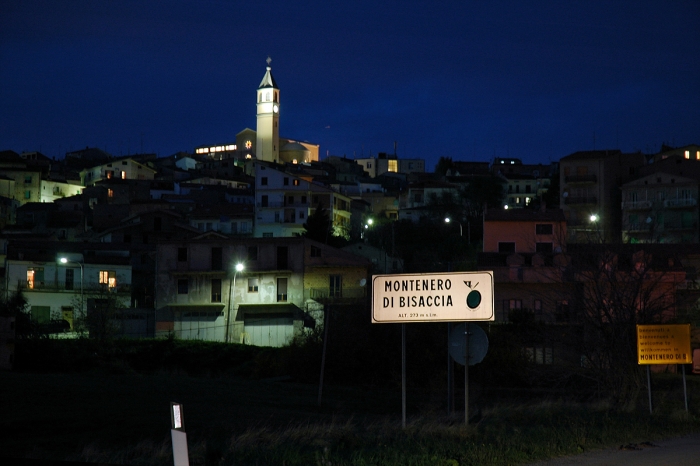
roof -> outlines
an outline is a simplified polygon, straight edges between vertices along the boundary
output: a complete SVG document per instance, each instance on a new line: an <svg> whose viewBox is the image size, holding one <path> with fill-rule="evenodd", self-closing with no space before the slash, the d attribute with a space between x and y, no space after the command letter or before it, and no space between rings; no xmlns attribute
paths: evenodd
<svg viewBox="0 0 700 466"><path fill-rule="evenodd" d="M491 209L485 212L484 221L499 221L522 222L537 222L541 221L558 222L565 222L565 217L563 211L559 209L535 210L527 209Z"/></svg>
<svg viewBox="0 0 700 466"><path fill-rule="evenodd" d="M304 313L299 307L291 303L287 303L283 304L240 304L238 310L235 321L243 321L246 315L259 315L263 314L268 316L273 315L291 315L299 320L303 319Z"/></svg>
<svg viewBox="0 0 700 466"><path fill-rule="evenodd" d="M575 152L562 158L561 161L575 160L592 159L601 159L606 158L610 156L619 155L622 153L620 150L617 149L613 150L604 150L582 151Z"/></svg>
<svg viewBox="0 0 700 466"><path fill-rule="evenodd" d="M272 67L268 66L266 68L266 72L259 86L259 89L266 88L277 88L276 82L275 81L271 73L271 68Z"/></svg>

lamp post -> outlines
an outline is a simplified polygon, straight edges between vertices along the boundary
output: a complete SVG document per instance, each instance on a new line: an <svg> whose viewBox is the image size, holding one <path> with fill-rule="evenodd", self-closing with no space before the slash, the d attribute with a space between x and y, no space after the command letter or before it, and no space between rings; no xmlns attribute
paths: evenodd
<svg viewBox="0 0 700 466"><path fill-rule="evenodd" d="M460 231L460 236L463 236L463 228L461 222L457 221L458 225L459 223ZM444 219L445 223L449 223L451 222L451 218L449 217L447 217Z"/></svg>
<svg viewBox="0 0 700 466"><path fill-rule="evenodd" d="M81 273L80 282L80 302L81 308L80 310L81 318L84 311L84 296L83 291L84 283L83 285L84 275L84 267L82 262L71 260L66 257L62 257L58 260L63 264L74 263L79 265Z"/></svg>
<svg viewBox="0 0 700 466"><path fill-rule="evenodd" d="M244 266L242 263L238 263L235 265L235 269L232 282L231 283L229 289L228 310L227 314L225 334L225 342L228 343L229 341L229 336L230 318L232 309L233 291L235 288L236 278L238 273L244 270Z"/></svg>

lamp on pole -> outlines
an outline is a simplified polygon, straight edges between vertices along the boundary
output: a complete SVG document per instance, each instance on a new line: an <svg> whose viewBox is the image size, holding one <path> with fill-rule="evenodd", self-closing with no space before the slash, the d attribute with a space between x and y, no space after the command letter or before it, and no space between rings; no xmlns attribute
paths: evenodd
<svg viewBox="0 0 700 466"><path fill-rule="evenodd" d="M83 290L84 284L84 266L82 262L68 259L67 257L60 257L59 260L61 264L65 264L72 263L79 265L81 274L80 279L80 304L81 308L80 310L81 318L84 311L84 295Z"/></svg>
<svg viewBox="0 0 700 466"><path fill-rule="evenodd" d="M457 221L458 225L459 223L460 231L460 236L463 236L463 228L461 222ZM449 217L447 217L444 219L445 223L449 223L451 222L451 218Z"/></svg>
<svg viewBox="0 0 700 466"><path fill-rule="evenodd" d="M225 338L225 342L228 343L229 341L229 335L230 317L232 309L233 291L235 288L236 278L238 273L244 270L244 264L240 263L235 264L235 269L232 282L230 284L229 290L228 309L226 321Z"/></svg>

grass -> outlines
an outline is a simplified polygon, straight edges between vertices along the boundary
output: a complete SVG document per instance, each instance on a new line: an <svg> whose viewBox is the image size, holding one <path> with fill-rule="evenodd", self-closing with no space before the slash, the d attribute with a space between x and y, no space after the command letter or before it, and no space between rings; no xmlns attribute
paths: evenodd
<svg viewBox="0 0 700 466"><path fill-rule="evenodd" d="M700 389L700 380L689 376L690 415L685 413L680 378L676 375L654 375L655 414L649 415L645 391L634 408L619 412L603 402L578 403L543 399L520 402L482 397L469 409L479 417L466 427L460 417L447 417L433 404L419 401L425 394L409 392L409 422L404 430L401 426L400 390L356 387L324 387L322 408L317 407L317 385L245 378L228 375L196 377L170 373L113 373L101 369L72 374L0 373L0 396L3 401L0 423L0 456L140 465L171 465L169 402L183 403L191 465L503 465L520 464L625 443L657 440L700 430L700 400L695 399Z"/></svg>

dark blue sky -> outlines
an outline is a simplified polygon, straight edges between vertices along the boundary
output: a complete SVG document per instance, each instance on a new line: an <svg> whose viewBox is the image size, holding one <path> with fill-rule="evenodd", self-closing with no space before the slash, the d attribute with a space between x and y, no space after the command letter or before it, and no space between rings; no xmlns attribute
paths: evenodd
<svg viewBox="0 0 700 466"><path fill-rule="evenodd" d="M441 0L437 2L356 0L351 2L269 0L263 3L225 0L4 0L0 5L0 150L40 151L53 158L86 146L99 147L115 155L153 151L164 157L203 144L230 142L245 127L255 128L255 91L264 74L267 55L272 57L273 74L281 90L280 136L319 143L322 153L352 157L392 151L397 140L399 157L424 158L431 171L440 155L459 160L491 161L494 157L517 157L528 163L547 163L579 150L618 148L627 151L657 152L662 142L679 146L700 142L700 6L699 0L509 1Z"/></svg>

